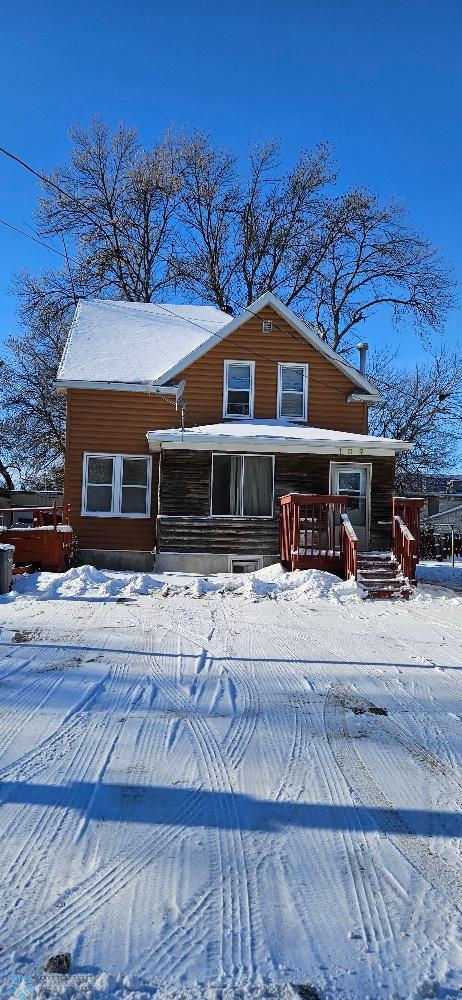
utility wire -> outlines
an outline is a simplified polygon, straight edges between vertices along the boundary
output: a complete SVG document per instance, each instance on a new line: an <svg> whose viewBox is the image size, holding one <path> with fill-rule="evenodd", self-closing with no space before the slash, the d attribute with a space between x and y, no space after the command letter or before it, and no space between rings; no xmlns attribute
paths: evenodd
<svg viewBox="0 0 462 1000"><path fill-rule="evenodd" d="M50 251L58 255L62 258L64 258L65 254L51 246L39 239L34 237L8 222L2 218L0 218L0 224L31 240L35 243L40 245Z"/></svg>

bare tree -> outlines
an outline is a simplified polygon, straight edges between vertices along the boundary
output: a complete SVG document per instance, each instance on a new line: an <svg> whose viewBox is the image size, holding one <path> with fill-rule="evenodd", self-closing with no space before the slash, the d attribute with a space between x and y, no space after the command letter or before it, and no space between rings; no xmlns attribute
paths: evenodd
<svg viewBox="0 0 462 1000"><path fill-rule="evenodd" d="M388 309L395 322L410 319L421 332L440 329L447 312L453 302L453 284L450 272L437 251L427 239L409 226L404 209L395 203L381 204L378 198L365 190L356 190L328 205L327 250L315 275L312 287L313 295L314 320L321 335L336 349L343 346L357 325L379 310Z"/></svg>
<svg viewBox="0 0 462 1000"><path fill-rule="evenodd" d="M355 327L379 310L388 310L395 321L409 318L423 331L439 328L453 300L453 278L436 248L409 225L403 208L394 203L381 204L378 198L364 189L357 189L335 199L329 188L335 177L330 149L324 144L301 156L292 170L282 171L279 145L273 141L251 151L247 178L239 174L235 159L212 145L207 136L197 135L184 146L180 211L182 226L177 235L174 268L179 286L186 292L230 312L248 305L268 288L315 324L321 337L337 349L344 350Z"/></svg>
<svg viewBox="0 0 462 1000"><path fill-rule="evenodd" d="M168 135L146 152L133 130L121 125L113 132L98 118L86 130L75 125L70 134L73 144L69 165L58 168L45 185L38 212L39 230L45 235L69 234L74 248L73 278L77 294L150 301L175 290L198 301L211 303L230 313L249 305L265 290L273 290L285 303L316 324L321 337L342 351L356 327L378 310L388 310L396 321L410 318L422 331L439 329L452 302L452 276L436 248L409 225L404 210L393 203L383 204L366 189L357 189L335 198L331 187L336 177L330 148L323 144L301 155L291 170L282 169L280 145L273 141L251 150L247 169L239 169L236 157L214 145L206 134ZM67 273L48 274L50 297L72 294Z"/></svg>
<svg viewBox="0 0 462 1000"><path fill-rule="evenodd" d="M460 349L450 352L444 347L436 351L429 360L412 368L400 366L394 354L388 351L381 351L372 356L368 375L380 388L383 400L370 410L369 433L414 442L415 448L411 451L397 455L396 486L397 492L411 492L417 488L422 474L441 473L453 470L459 458L459 450L462 431L462 363Z"/></svg>
<svg viewBox="0 0 462 1000"><path fill-rule="evenodd" d="M303 290L325 253L323 221L327 209L321 191L333 177L330 150L322 145L311 153L302 155L292 171L285 172L281 169L279 144L270 142L250 152L248 179L240 178L235 157L214 147L205 135L197 133L183 149L182 190L180 208L181 227L177 235L176 252L173 262L177 282L184 290L229 312L249 304L269 288L289 303L300 298Z"/></svg>
<svg viewBox="0 0 462 1000"><path fill-rule="evenodd" d="M0 421L0 438L2 442L3 463L10 475L9 489L13 487L12 478L29 486L33 483L61 487L63 479L66 407L64 398L56 393L55 384L57 369L68 331L69 309L50 302L46 294L40 295L40 283L31 277L28 285L21 285L21 312L25 328L24 335L7 341L7 353L0 370L0 395L2 407L2 417Z"/></svg>
<svg viewBox="0 0 462 1000"><path fill-rule="evenodd" d="M99 118L93 118L87 130L75 125L69 132L73 145L69 165L56 169L49 182L44 184L44 193L39 202L38 225L44 235L68 234L72 238L76 259L73 264L75 286L81 294L102 295L134 301L150 301L171 284L170 263L173 219L177 210L181 188L180 171L180 139L168 135L147 152L139 143L135 131L122 125L113 132Z"/></svg>

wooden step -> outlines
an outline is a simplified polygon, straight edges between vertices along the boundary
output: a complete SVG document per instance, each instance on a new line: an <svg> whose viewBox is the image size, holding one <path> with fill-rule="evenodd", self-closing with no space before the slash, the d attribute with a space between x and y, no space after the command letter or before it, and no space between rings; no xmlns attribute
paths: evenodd
<svg viewBox="0 0 462 1000"><path fill-rule="evenodd" d="M392 600L409 598L411 590L407 582L402 575L401 568L392 554L387 552L359 553L358 558L358 564L357 581L363 591L363 599Z"/></svg>
<svg viewBox="0 0 462 1000"><path fill-rule="evenodd" d="M388 589L395 590L400 588L405 584L404 578L391 578L385 579L376 578L365 580L358 576L358 581L363 588L368 589L373 589L380 588L385 590Z"/></svg>
<svg viewBox="0 0 462 1000"><path fill-rule="evenodd" d="M362 598L366 600L375 599L390 600L403 599L409 599L411 591L409 587L401 587L400 589L380 588L366 590Z"/></svg>

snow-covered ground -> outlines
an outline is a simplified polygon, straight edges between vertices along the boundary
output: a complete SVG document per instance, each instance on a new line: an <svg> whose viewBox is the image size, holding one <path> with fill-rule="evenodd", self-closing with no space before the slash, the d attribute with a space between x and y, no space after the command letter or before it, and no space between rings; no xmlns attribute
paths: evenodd
<svg viewBox="0 0 462 1000"><path fill-rule="evenodd" d="M229 998L314 996L351 1000L459 996L462 983L462 825L459 814L462 801L462 594L421 586L409 602L361 602L355 587L321 573L286 574L275 568L247 577L187 578L101 573L84 567L59 577L44 574L19 580L16 593L0 600L0 825L2 869L0 888L0 996L6 996L14 975L30 975L38 997ZM48 977L40 972L48 956L65 951L72 952L73 975Z"/></svg>
<svg viewBox="0 0 462 1000"><path fill-rule="evenodd" d="M417 568L417 579L422 582L451 588L462 591L462 558L456 558L454 568L451 561L444 561L440 562L433 560L422 560Z"/></svg>

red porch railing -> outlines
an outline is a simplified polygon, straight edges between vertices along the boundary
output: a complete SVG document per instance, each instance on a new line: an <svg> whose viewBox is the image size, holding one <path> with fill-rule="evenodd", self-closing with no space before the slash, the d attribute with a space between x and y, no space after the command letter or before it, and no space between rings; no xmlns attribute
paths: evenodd
<svg viewBox="0 0 462 1000"><path fill-rule="evenodd" d="M345 579L352 578L357 579L357 566L358 544L358 539L347 514L341 514L342 547L344 563L344 575Z"/></svg>
<svg viewBox="0 0 462 1000"><path fill-rule="evenodd" d="M399 515L395 515L393 519L393 552L395 557L401 568L404 577L410 582L415 582L415 574L418 557L418 550L416 540L402 519Z"/></svg>
<svg viewBox="0 0 462 1000"><path fill-rule="evenodd" d="M348 501L347 496L290 494L280 498L280 548L281 562L292 570L313 568L322 569L345 576L347 558L349 575L356 575L357 538L345 513Z"/></svg>
<svg viewBox="0 0 462 1000"><path fill-rule="evenodd" d="M420 513L425 501L421 498L412 498L394 497L393 502L392 547L394 556L400 565L404 577L408 579L410 583L415 583L417 565L419 560L420 542Z"/></svg>

